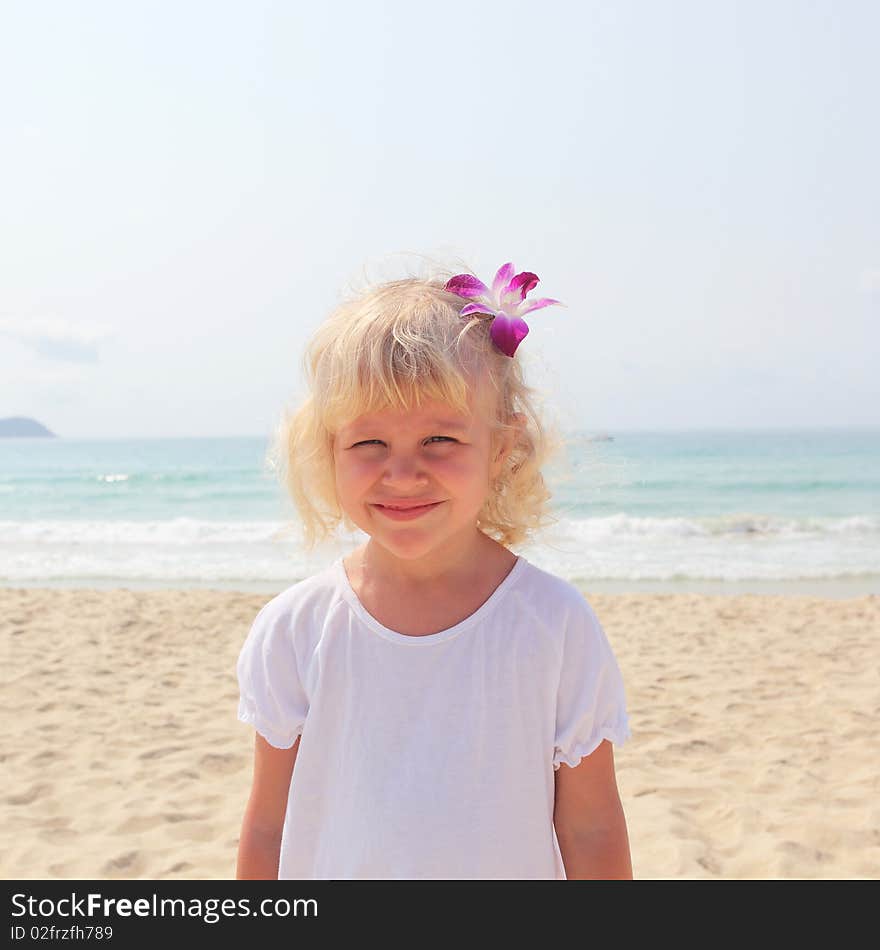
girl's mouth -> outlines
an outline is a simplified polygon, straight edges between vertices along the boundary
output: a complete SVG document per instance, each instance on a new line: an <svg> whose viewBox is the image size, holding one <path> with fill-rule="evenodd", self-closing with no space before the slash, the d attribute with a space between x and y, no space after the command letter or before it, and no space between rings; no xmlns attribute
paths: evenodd
<svg viewBox="0 0 880 950"><path fill-rule="evenodd" d="M439 506L442 502L435 503L406 509L396 509L379 505L372 506L386 516L397 521L413 519L425 514L430 511Z"/></svg>

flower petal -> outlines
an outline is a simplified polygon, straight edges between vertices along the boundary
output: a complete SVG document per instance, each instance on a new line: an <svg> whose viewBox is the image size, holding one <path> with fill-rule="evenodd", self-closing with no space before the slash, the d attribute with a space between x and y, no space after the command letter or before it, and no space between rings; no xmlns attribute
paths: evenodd
<svg viewBox="0 0 880 950"><path fill-rule="evenodd" d="M471 303L466 305L461 309L460 314L461 317L465 317L477 313L495 316L500 312L491 308L489 305L481 303Z"/></svg>
<svg viewBox="0 0 880 950"><path fill-rule="evenodd" d="M500 295L512 278L514 274L515 270L513 263L508 262L500 267L494 278L492 286L492 293L495 299L500 299Z"/></svg>
<svg viewBox="0 0 880 950"><path fill-rule="evenodd" d="M445 286L446 290L459 296L467 298L477 298L489 294L489 288L475 276L468 274L461 274L452 277L447 282Z"/></svg>
<svg viewBox="0 0 880 950"><path fill-rule="evenodd" d="M520 292L520 299L525 299L526 295L539 283L539 278L534 273L528 272L523 272L513 277L505 289L505 294L512 293L518 289Z"/></svg>
<svg viewBox="0 0 880 950"><path fill-rule="evenodd" d="M522 316L538 309L553 305L564 305L558 300L550 298L542 298L526 302L517 309L517 315Z"/></svg>
<svg viewBox="0 0 880 950"><path fill-rule="evenodd" d="M529 329L525 321L517 317L509 317L503 313L499 313L492 322L490 330L490 336L496 346L509 357L513 357L518 346L528 333Z"/></svg>

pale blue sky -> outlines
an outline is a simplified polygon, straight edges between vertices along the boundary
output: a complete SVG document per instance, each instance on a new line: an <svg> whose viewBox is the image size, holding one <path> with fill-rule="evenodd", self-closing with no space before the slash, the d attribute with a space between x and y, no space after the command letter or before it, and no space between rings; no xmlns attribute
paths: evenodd
<svg viewBox="0 0 880 950"><path fill-rule="evenodd" d="M880 425L880 122L880 3L845 0L549 2L415 3L121 2L6 0L0 21L2 192L0 196L0 416L28 415L67 437L264 435L298 392L302 344L347 286L365 272L396 278L414 266L407 252L466 259L485 280L507 259L541 276L536 294L561 298L569 307L539 310L519 351L564 428L596 430Z"/></svg>

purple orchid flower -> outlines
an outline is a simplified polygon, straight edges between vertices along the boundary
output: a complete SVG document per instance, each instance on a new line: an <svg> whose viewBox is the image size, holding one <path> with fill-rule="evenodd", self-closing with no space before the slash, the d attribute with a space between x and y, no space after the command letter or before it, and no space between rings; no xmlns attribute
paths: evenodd
<svg viewBox="0 0 880 950"><path fill-rule="evenodd" d="M542 298L527 302L526 295L538 285L539 279L533 272L523 272L515 275L513 263L506 263L496 272L491 289L476 277L469 274L454 275L446 284L445 289L459 296L475 301L464 306L460 312L462 317L477 313L493 316L490 332L491 339L497 347L509 357L513 357L519 344L529 332L529 327L521 317L540 308L558 304L564 306L560 301L549 298Z"/></svg>

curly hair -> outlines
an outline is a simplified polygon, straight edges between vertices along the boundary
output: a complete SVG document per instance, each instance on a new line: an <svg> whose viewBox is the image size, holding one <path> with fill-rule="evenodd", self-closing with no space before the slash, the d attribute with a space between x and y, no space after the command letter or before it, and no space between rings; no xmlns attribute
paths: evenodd
<svg viewBox="0 0 880 950"><path fill-rule="evenodd" d="M537 392L525 383L519 355L512 359L497 350L489 335L489 320L483 315L461 318L462 299L444 289L451 270L435 267L430 277L412 277L371 285L339 304L312 335L302 358L308 393L296 409L285 408L267 457L297 509L307 550L333 537L340 522L349 531L356 529L337 499L333 445L335 431L360 415L387 409L410 410L426 399L441 401L466 415L468 396L475 379L487 382L495 394L495 417L489 421L493 439L515 427L517 436L479 514L476 527L507 547L530 539L533 534L558 521L549 511L550 494L541 472L544 465L565 443L556 430L542 420Z"/></svg>

